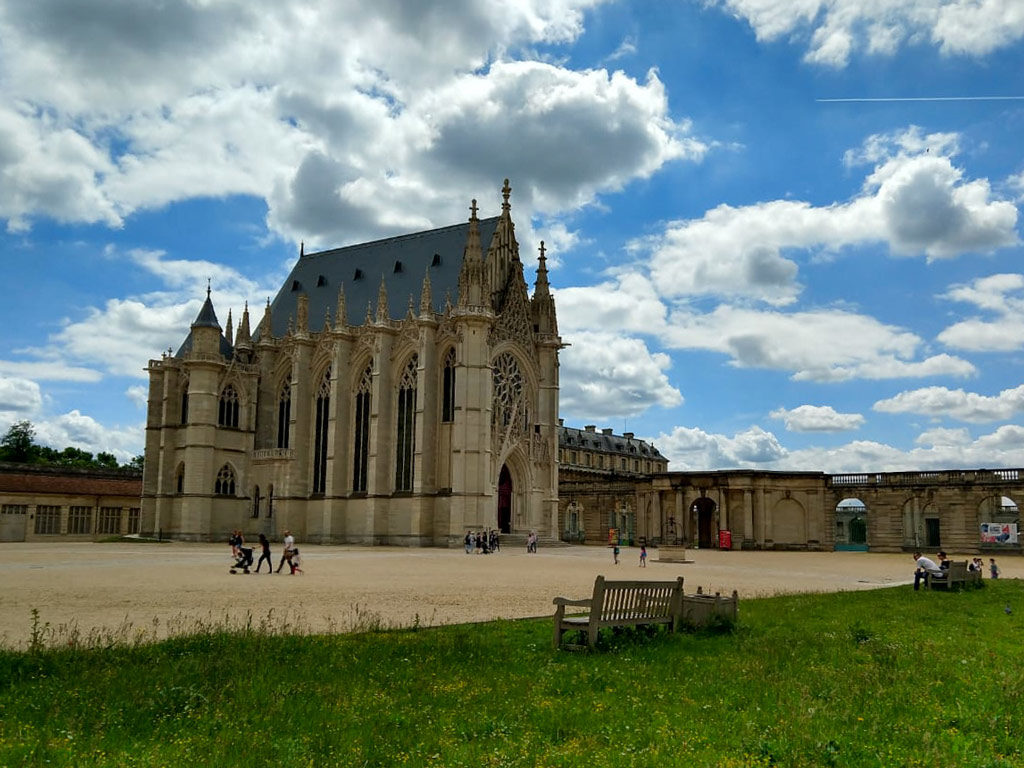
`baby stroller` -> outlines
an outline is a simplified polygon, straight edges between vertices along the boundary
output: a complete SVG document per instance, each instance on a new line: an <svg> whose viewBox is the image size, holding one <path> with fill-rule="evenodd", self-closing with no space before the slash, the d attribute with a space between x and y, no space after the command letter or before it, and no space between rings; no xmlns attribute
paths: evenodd
<svg viewBox="0 0 1024 768"><path fill-rule="evenodd" d="M239 547L240 554L236 562L230 569L230 574L235 574L240 568L246 574L250 574L250 568L253 564L253 548Z"/></svg>

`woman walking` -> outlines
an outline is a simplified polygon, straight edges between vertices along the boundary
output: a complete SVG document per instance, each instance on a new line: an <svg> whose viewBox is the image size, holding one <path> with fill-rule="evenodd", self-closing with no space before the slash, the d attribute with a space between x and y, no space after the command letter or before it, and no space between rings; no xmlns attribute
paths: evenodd
<svg viewBox="0 0 1024 768"><path fill-rule="evenodd" d="M270 543L265 534L261 533L259 535L259 541L262 551L262 552L255 570L259 574L263 562L266 561L268 566L268 573L273 574L273 567L271 559Z"/></svg>

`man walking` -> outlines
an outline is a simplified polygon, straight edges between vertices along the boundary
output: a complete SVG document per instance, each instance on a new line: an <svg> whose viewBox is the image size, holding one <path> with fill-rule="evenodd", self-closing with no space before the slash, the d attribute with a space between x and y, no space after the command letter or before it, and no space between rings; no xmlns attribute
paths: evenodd
<svg viewBox="0 0 1024 768"><path fill-rule="evenodd" d="M279 574L286 561L287 562L291 563L291 559L295 545L295 541L289 530L285 530L285 536L283 542L283 554L276 572Z"/></svg>

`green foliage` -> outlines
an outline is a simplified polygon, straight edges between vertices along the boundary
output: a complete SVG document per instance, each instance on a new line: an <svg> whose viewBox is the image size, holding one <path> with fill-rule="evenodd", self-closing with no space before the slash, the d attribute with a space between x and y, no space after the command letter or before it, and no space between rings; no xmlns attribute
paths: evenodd
<svg viewBox="0 0 1024 768"><path fill-rule="evenodd" d="M97 642L92 649L43 647L27 652L0 652L0 765L49 765L552 766L962 766L1007 767L1024 765L1024 670L1018 662L1023 610L1006 615L1004 605L1024 605L1024 583L1002 579L981 592L915 593L908 587L830 595L806 595L742 601L740 623L728 633L625 632L610 637L603 651L588 654L551 651L551 620L507 621L429 629L380 630L380 620L366 612L359 634L305 637L275 633L273 617L226 631L213 629L151 645Z"/></svg>
<svg viewBox="0 0 1024 768"><path fill-rule="evenodd" d="M94 456L91 452L71 446L58 450L48 446L43 446L35 444L35 430L30 421L21 421L12 425L0 441L0 461L16 463L88 469L126 469L141 470L143 465L143 456L136 456L126 465L120 465L113 454L106 452L100 452Z"/></svg>

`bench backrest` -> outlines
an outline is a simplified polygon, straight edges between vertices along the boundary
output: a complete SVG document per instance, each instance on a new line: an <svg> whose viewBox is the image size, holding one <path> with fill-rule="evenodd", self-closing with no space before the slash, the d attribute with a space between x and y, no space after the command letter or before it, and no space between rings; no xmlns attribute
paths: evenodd
<svg viewBox="0 0 1024 768"><path fill-rule="evenodd" d="M967 561L950 561L947 578L952 581L953 580L962 581L967 579Z"/></svg>
<svg viewBox="0 0 1024 768"><path fill-rule="evenodd" d="M592 613L598 605L600 620L639 620L653 618L662 618L669 619L679 614L683 592L683 578L679 577L674 581L606 581L603 576L598 576L595 582L592 604Z"/></svg>

